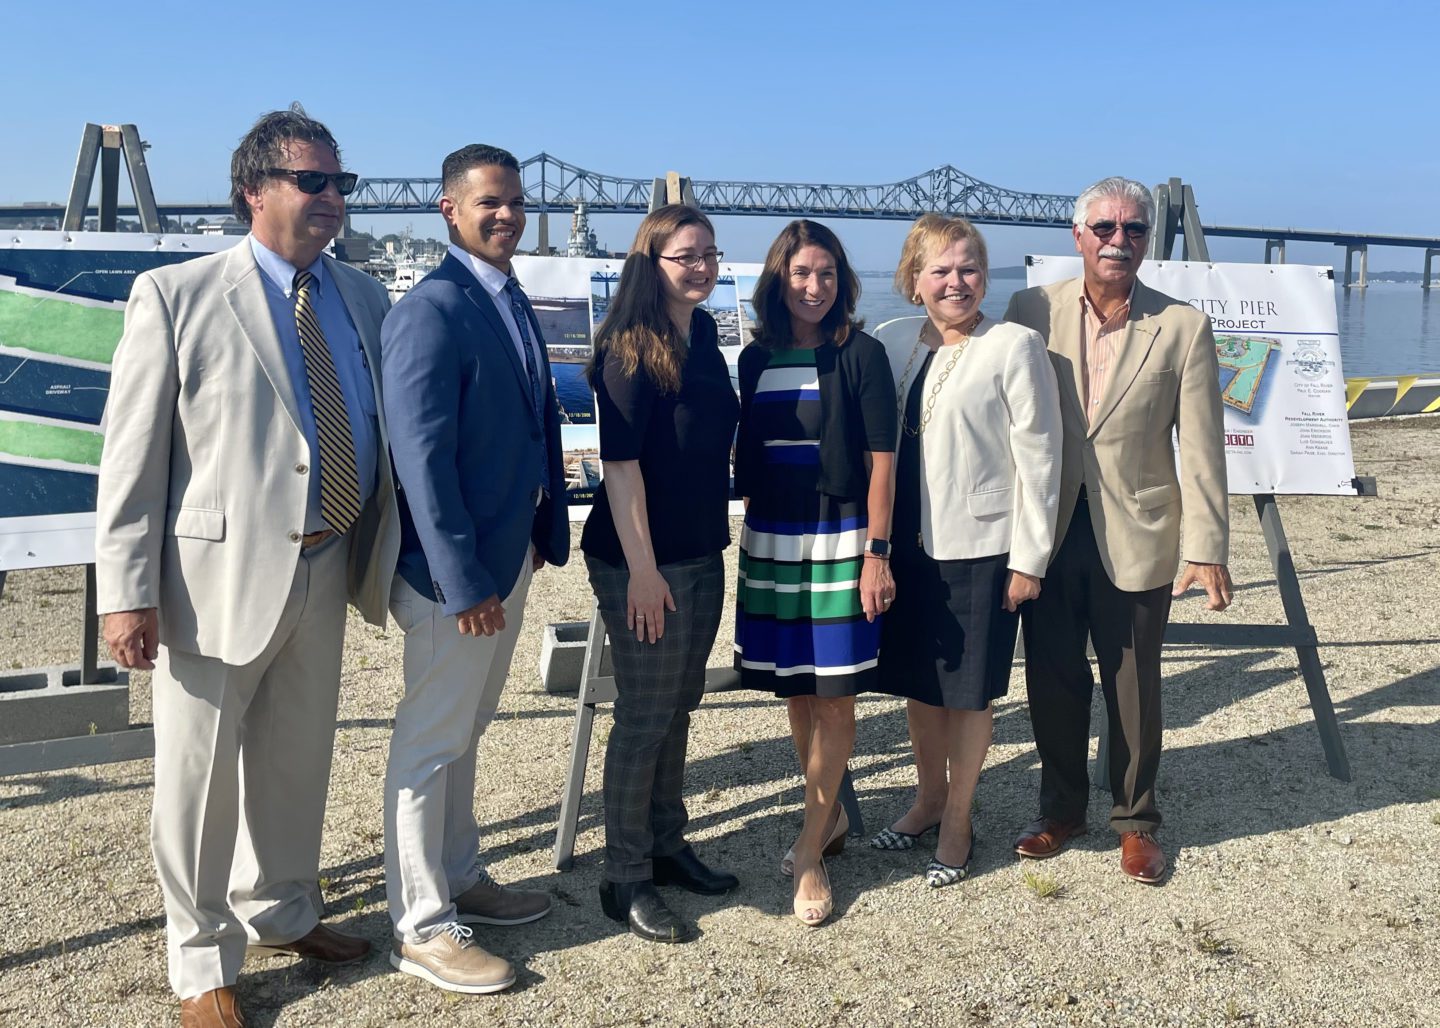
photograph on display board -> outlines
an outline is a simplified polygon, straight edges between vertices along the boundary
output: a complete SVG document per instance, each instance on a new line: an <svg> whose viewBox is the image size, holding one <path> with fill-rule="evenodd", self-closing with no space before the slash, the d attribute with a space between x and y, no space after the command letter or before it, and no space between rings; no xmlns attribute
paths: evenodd
<svg viewBox="0 0 1440 1028"><path fill-rule="evenodd" d="M587 287L588 262L565 259L516 256L514 263L517 277L522 283L545 337L562 423L578 425L594 424L595 418L593 394L584 380L583 371L592 351L593 341L590 320L590 300Z"/></svg>
<svg viewBox="0 0 1440 1028"><path fill-rule="evenodd" d="M598 425L563 425L562 429L563 459L567 499L572 508L591 506L601 477Z"/></svg>

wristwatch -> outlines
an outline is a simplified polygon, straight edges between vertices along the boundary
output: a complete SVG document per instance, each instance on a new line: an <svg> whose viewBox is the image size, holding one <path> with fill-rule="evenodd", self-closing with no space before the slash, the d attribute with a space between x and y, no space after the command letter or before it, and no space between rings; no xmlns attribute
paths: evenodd
<svg viewBox="0 0 1440 1028"><path fill-rule="evenodd" d="M888 540L880 539L867 539L864 545L864 554L879 558L888 559L890 555L890 545Z"/></svg>

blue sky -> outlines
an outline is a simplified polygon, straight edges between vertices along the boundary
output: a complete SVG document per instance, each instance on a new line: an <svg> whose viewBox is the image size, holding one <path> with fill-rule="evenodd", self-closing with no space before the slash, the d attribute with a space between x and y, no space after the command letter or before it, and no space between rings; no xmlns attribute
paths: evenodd
<svg viewBox="0 0 1440 1028"><path fill-rule="evenodd" d="M212 5L142 1L126 6L71 0L7 8L0 116L0 201L64 200L83 122L135 122L151 145L150 168L161 201L224 197L230 148L258 114L298 99L339 137L347 165L365 176L436 175L443 154L468 141L495 142L523 158L544 150L580 166L615 175L650 177L674 169L694 177L865 183L895 181L947 162L985 181L1015 189L1072 193L1102 175L1121 173L1152 183L1177 174L1195 185L1203 220L1440 236L1440 109L1431 77L1440 18L1429 5L1385 2L1130 4L779 3L464 3L412 2ZM905 225L851 221L834 224L863 269L892 267ZM1015 264L1027 252L1067 252L1070 240L1055 231L987 229L994 264ZM781 221L730 217L719 224L720 245L734 259L760 259ZM635 219L595 218L602 244L628 247ZM1370 268L1420 270L1418 251L1373 251ZM1260 242L1216 241L1217 259L1262 260ZM1344 260L1335 247L1293 245L1290 261L1329 264ZM418 235L441 235L437 216L411 219ZM368 227L397 232L407 219L385 218ZM552 240L569 227L552 221Z"/></svg>

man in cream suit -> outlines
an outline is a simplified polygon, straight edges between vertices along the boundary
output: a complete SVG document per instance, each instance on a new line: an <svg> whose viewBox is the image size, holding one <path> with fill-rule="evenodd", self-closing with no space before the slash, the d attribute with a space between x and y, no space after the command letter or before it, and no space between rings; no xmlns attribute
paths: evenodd
<svg viewBox="0 0 1440 1028"><path fill-rule="evenodd" d="M1154 216L1153 200L1142 183L1107 177L1077 197L1072 230L1085 267L1081 278L1015 293L1005 316L1044 335L1058 376L1064 433L1057 544L1042 592L1023 616L1030 715L1042 764L1040 817L1017 838L1016 850L1023 857L1049 857L1086 829L1088 725L1093 680L1086 652L1087 637L1094 644L1109 720L1109 770L1113 799L1111 827L1121 835L1121 870L1135 880L1153 884L1163 877L1167 858L1153 836L1161 821L1154 794L1161 749L1161 648L1172 599L1195 585L1205 588L1212 611L1229 606L1227 485L1217 358L1209 318L1189 305L1148 288L1136 279ZM1183 550L1185 571L1170 589ZM1178 429L1179 468L1171 432Z"/></svg>
<svg viewBox="0 0 1440 1028"><path fill-rule="evenodd" d="M230 250L147 273L135 280L113 366L97 507L97 575L105 638L121 667L152 669L156 750L152 844L166 909L170 983L180 998L185 1027L244 1025L233 988L248 947L339 964L367 955L369 943L319 924L318 852L334 734L347 595L370 622L382 626L399 545L399 524L379 400L379 327L389 302L377 281L321 255L341 226L355 176L342 171L334 138L297 106L263 116L241 142L232 160L232 201L252 233Z"/></svg>

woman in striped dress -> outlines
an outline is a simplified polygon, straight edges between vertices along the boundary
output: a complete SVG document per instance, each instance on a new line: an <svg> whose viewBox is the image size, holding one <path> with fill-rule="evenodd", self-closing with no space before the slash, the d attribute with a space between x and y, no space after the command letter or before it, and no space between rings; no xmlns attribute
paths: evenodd
<svg viewBox="0 0 1440 1028"><path fill-rule="evenodd" d="M820 925L832 910L831 888L822 857L841 849L849 825L836 798L855 737L854 696L875 683L882 612L895 596L887 558L896 426L893 379L883 347L854 320L859 284L834 233L817 223L799 219L786 227L772 246L755 289L756 336L739 359L741 414L735 464L736 489L748 504L741 545L736 628L736 661L745 687L766 690L786 698L792 734L806 780L804 824L794 846L782 862L782 872L795 876L795 915L806 925Z"/></svg>

